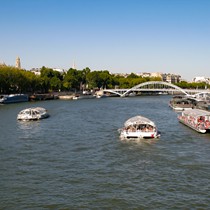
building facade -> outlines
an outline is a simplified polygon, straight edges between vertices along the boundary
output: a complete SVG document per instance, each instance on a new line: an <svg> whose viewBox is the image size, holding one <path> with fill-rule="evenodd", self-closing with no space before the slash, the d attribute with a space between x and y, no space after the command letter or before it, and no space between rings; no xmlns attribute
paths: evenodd
<svg viewBox="0 0 210 210"><path fill-rule="evenodd" d="M168 74L162 74L162 81L170 83L179 83L181 80L181 76L180 75Z"/></svg>

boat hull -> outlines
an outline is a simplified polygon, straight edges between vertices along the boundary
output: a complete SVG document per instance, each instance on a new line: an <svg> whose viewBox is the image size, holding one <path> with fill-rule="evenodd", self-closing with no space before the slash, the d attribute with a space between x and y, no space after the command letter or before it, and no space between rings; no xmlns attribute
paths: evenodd
<svg viewBox="0 0 210 210"><path fill-rule="evenodd" d="M44 119L49 117L49 114L43 114L43 115L32 117L34 116L18 116L17 118L18 120L27 121L34 121Z"/></svg>
<svg viewBox="0 0 210 210"><path fill-rule="evenodd" d="M169 108L170 107L175 111L180 111L189 110L193 108L191 107L185 107L177 106L169 104Z"/></svg>
<svg viewBox="0 0 210 210"><path fill-rule="evenodd" d="M73 96L72 100L73 99L74 100L87 99L93 99L97 97L94 95L80 95L78 96Z"/></svg>
<svg viewBox="0 0 210 210"><path fill-rule="evenodd" d="M208 131L206 129L202 128L201 128L195 124L192 124L187 121L186 121L179 116L178 118L179 122L187 126L196 131L200 133L205 133Z"/></svg>
<svg viewBox="0 0 210 210"><path fill-rule="evenodd" d="M155 138L157 138L161 135L157 132L143 132L139 131L138 133L138 131L134 132L130 132L123 130L121 131L120 132L120 137L122 140L125 139L143 139L147 138L145 139L152 138L150 139Z"/></svg>

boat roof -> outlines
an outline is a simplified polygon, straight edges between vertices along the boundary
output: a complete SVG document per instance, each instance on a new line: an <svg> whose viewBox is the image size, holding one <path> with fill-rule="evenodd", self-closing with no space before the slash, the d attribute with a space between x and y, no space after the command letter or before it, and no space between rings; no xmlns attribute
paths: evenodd
<svg viewBox="0 0 210 210"><path fill-rule="evenodd" d="M210 116L210 112L208 111L197 109L190 109L192 110L187 110L183 111L183 114L188 115L195 117L204 116Z"/></svg>
<svg viewBox="0 0 210 210"><path fill-rule="evenodd" d="M152 126L155 126L155 123L147 118L139 115L140 116L136 116L129 119L124 123L124 126L127 127L131 125L144 124L148 124Z"/></svg>
<svg viewBox="0 0 210 210"><path fill-rule="evenodd" d="M33 111L35 110L38 111L48 111L44 108L40 107L30 107L32 108L27 108L21 111L22 112L29 111L27 110L31 111L29 110Z"/></svg>

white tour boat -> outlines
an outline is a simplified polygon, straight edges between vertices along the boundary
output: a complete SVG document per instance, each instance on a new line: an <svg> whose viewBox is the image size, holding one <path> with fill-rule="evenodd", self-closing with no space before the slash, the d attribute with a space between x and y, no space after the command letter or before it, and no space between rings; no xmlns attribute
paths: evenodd
<svg viewBox="0 0 210 210"><path fill-rule="evenodd" d="M178 117L179 122L180 122L197 131L197 132L204 133L205 133L210 130L210 112L208 111L197 109L194 109L190 110L186 110L181 113Z"/></svg>
<svg viewBox="0 0 210 210"><path fill-rule="evenodd" d="M141 116L136 116L129 119L124 123L124 127L121 129L119 129L120 134L120 138L123 140L130 139L134 139L153 138L158 138L160 135L154 122L145 117Z"/></svg>
<svg viewBox="0 0 210 210"><path fill-rule="evenodd" d="M43 119L49 117L49 115L46 109L41 107L35 107L31 108L28 108L23 110L18 113L17 118L19 120L36 120Z"/></svg>

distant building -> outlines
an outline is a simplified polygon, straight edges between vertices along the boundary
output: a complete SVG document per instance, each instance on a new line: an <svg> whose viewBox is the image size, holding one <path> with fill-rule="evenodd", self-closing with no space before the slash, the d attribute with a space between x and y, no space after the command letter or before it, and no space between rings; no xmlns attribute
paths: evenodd
<svg viewBox="0 0 210 210"><path fill-rule="evenodd" d="M20 58L18 56L16 59L16 63L15 67L19 69L21 69L21 67Z"/></svg>
<svg viewBox="0 0 210 210"><path fill-rule="evenodd" d="M171 74L163 73L165 74L158 72L152 72L154 73L146 72L141 72L139 73L134 73L138 76L140 76L144 78L147 77L151 78L152 77L159 77L163 80L162 81L170 83L179 83L181 80L181 76L179 75ZM113 75L117 75L125 77L125 78L131 74L123 73L125 74L121 73L116 73Z"/></svg>
<svg viewBox="0 0 210 210"><path fill-rule="evenodd" d="M150 72L143 72L135 74L142 77L158 77L162 78L162 73L156 72L148 73Z"/></svg>
<svg viewBox="0 0 210 210"><path fill-rule="evenodd" d="M57 68L53 68L53 71L57 71L61 73L67 72L63 69Z"/></svg>
<svg viewBox="0 0 210 210"><path fill-rule="evenodd" d="M40 71L42 70L39 68L32 68L30 71L36 75L40 75L42 73Z"/></svg>
<svg viewBox="0 0 210 210"><path fill-rule="evenodd" d="M202 82L209 84L210 84L210 78L208 78L203 76L200 76L193 78L193 82L199 83Z"/></svg>
<svg viewBox="0 0 210 210"><path fill-rule="evenodd" d="M153 72L155 73L151 73L151 77L158 77L162 78L162 73L158 72Z"/></svg>
<svg viewBox="0 0 210 210"><path fill-rule="evenodd" d="M181 80L181 76L180 75L168 74L162 74L162 81L170 83L179 83Z"/></svg>
<svg viewBox="0 0 210 210"><path fill-rule="evenodd" d="M125 77L125 78L130 75L127 73L111 73L112 75L117 76Z"/></svg>
<svg viewBox="0 0 210 210"><path fill-rule="evenodd" d="M41 75L41 68L32 68L30 71L34 73L36 75ZM57 71L62 74L65 72L66 72L66 70L58 68L52 68L53 71Z"/></svg>
<svg viewBox="0 0 210 210"><path fill-rule="evenodd" d="M136 73L136 75L143 77L151 77L151 73L146 72L142 72L140 73Z"/></svg>

